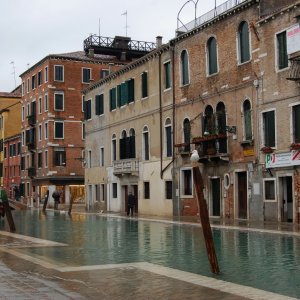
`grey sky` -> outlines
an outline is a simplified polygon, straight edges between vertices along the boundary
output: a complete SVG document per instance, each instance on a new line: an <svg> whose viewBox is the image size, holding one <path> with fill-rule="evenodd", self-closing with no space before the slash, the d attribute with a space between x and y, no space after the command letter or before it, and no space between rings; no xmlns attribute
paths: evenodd
<svg viewBox="0 0 300 300"><path fill-rule="evenodd" d="M0 91L5 92L11 91L15 86L12 61L14 61L17 86L20 82L19 75L31 66L49 54L62 53L83 50L83 40L88 37L90 33L98 34L100 17L100 32L102 36L113 37L117 35L125 35L125 31L126 17L121 15L127 10L128 35L134 40L149 41L155 42L155 38L159 35L163 36L163 42L166 42L175 36L175 31L177 27L177 14L181 8L188 0L61 0L0 0ZM180 14L180 18L185 24L194 18L194 5L191 0ZM215 0L198 0L197 16L201 15L214 8ZM217 0L217 5L226 1L224 0Z"/></svg>

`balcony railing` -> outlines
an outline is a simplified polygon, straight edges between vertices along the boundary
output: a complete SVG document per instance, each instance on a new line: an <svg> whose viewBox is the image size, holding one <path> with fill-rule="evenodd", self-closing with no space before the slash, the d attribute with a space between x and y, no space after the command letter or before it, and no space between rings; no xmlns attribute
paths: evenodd
<svg viewBox="0 0 300 300"><path fill-rule="evenodd" d="M114 175L131 174L135 173L134 174L138 173L139 169L139 163L137 159L125 159L123 160L114 161L113 164L113 171Z"/></svg>
<svg viewBox="0 0 300 300"><path fill-rule="evenodd" d="M290 58L291 65L290 66L290 67L288 75L287 80L296 81L300 81L300 55L296 56L298 57Z"/></svg>
<svg viewBox="0 0 300 300"><path fill-rule="evenodd" d="M29 151L34 151L36 147L36 145L35 141L30 141L26 143L28 150Z"/></svg>
<svg viewBox="0 0 300 300"><path fill-rule="evenodd" d="M29 115L28 117L27 115L28 123L30 126L34 126L36 123L36 116L34 115Z"/></svg>
<svg viewBox="0 0 300 300"><path fill-rule="evenodd" d="M32 178L36 176L36 168L34 167L30 167L26 170L28 171L28 176Z"/></svg>

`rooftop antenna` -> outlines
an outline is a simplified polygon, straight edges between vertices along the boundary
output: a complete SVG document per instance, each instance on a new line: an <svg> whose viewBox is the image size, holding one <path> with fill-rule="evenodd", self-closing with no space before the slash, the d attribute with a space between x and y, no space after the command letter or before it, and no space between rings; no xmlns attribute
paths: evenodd
<svg viewBox="0 0 300 300"><path fill-rule="evenodd" d="M100 17L99 19L99 38L100 36Z"/></svg>
<svg viewBox="0 0 300 300"><path fill-rule="evenodd" d="M189 0L185 2L179 11L177 15L177 31L179 28L179 23L181 23L184 28L185 26L186 31L188 31L189 30L184 23L180 20L179 16L183 8L190 2L192 2L194 4L195 10L194 16L195 28L197 25L197 19L196 15L197 13L197 9L198 1L200 0Z"/></svg>
<svg viewBox="0 0 300 300"><path fill-rule="evenodd" d="M126 38L127 36L127 27L128 29L127 21L127 9L122 15L121 13L122 17L124 14L126 18L125 31L126 29Z"/></svg>
<svg viewBox="0 0 300 300"><path fill-rule="evenodd" d="M15 87L16 89L16 81L15 70L15 66L14 61L11 61L10 64L12 64L13 72L10 74L14 75L14 79Z"/></svg>

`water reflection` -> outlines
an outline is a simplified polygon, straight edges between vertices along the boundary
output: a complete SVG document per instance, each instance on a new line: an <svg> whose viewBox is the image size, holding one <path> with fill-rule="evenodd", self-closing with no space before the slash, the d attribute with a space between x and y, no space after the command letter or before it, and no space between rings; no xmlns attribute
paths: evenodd
<svg viewBox="0 0 300 300"><path fill-rule="evenodd" d="M300 253L300 238L250 232L241 232L234 230L214 230L213 233L221 274L217 276L211 274L201 227L195 226L184 226L151 222L112 218L107 218L103 216L73 214L72 217L51 212L44 215L29 211L27 212L14 212L17 232L23 234L68 244L68 247L50 247L22 249L26 253L43 257L45 259L69 265L83 265L106 264L146 261L182 270L215 277L220 279L271 291L300 298Z"/></svg>

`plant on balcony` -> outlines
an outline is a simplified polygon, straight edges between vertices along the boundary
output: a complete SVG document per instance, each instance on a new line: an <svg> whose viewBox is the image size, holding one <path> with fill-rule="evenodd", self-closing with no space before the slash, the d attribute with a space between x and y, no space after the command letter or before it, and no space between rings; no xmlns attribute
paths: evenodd
<svg viewBox="0 0 300 300"><path fill-rule="evenodd" d="M300 150L300 143L293 143L290 145L290 149L293 150Z"/></svg>
<svg viewBox="0 0 300 300"><path fill-rule="evenodd" d="M262 152L266 154L271 153L275 150L271 149L273 148L269 146L264 146L266 147L262 147L261 150Z"/></svg>

